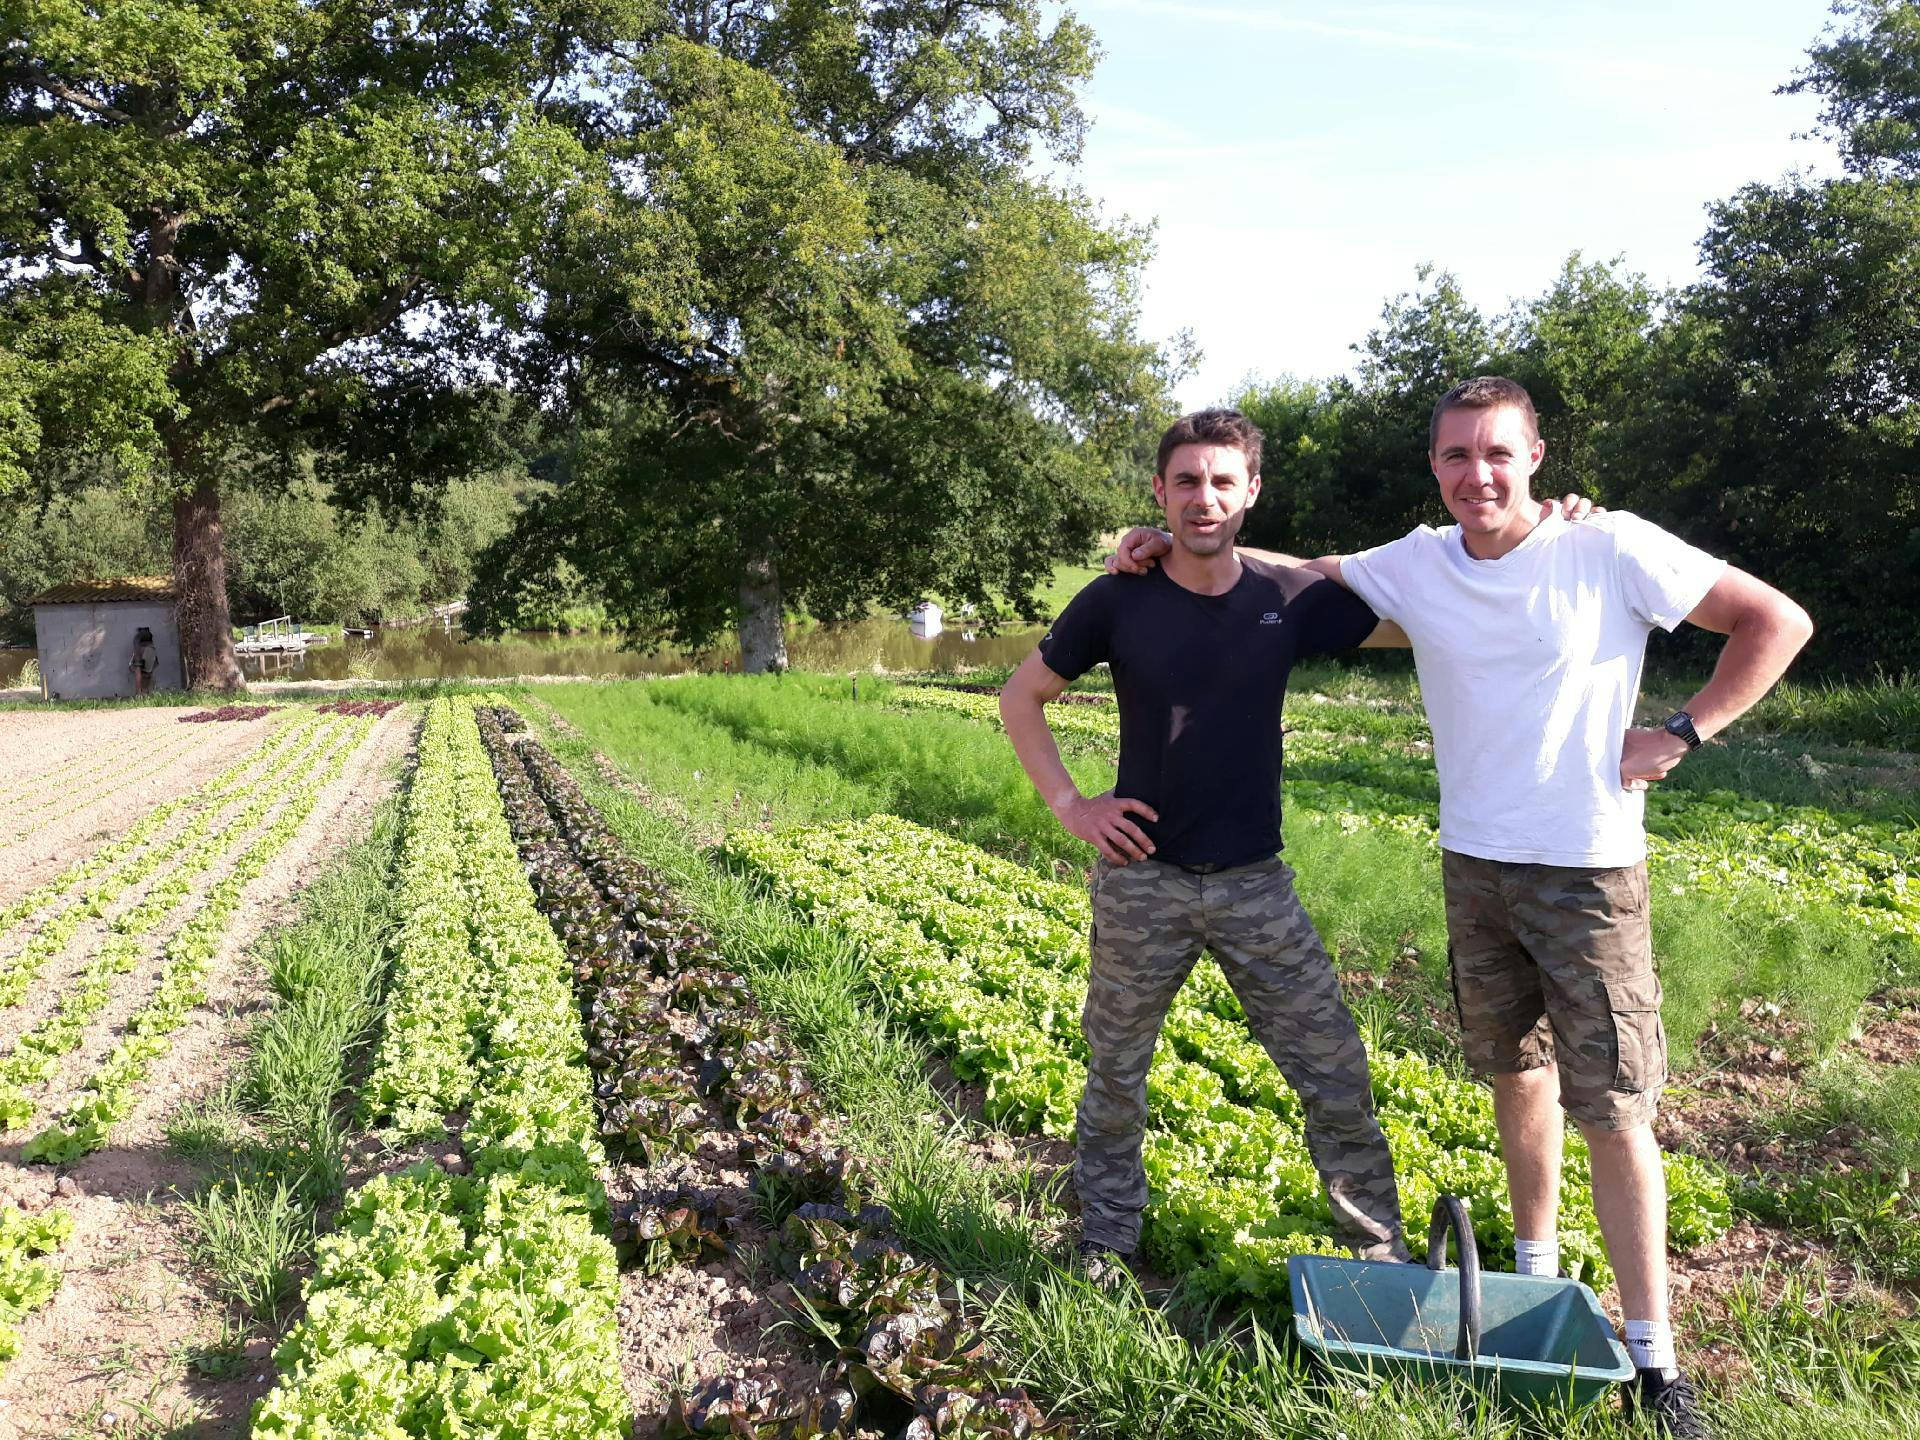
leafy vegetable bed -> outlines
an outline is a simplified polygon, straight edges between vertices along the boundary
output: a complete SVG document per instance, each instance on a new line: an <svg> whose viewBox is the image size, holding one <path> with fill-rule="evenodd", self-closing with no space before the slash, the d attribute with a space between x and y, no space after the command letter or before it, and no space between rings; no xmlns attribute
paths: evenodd
<svg viewBox="0 0 1920 1440"><path fill-rule="evenodd" d="M92 886L82 899L46 921L0 980L0 1007L17 1003L47 958L60 951L84 916L99 914L126 889L165 865L170 867L139 904L114 918L105 939L50 1016L20 1036L0 1062L0 1127L11 1129L30 1121L37 1108L27 1089L51 1078L59 1058L79 1045L86 1025L113 997L113 977L132 972L143 954L141 939L165 923L186 897L195 877L225 858L260 820L308 780L338 736L329 728L320 732L312 750L284 749L257 782L261 785L218 831L207 834L220 809L210 804L183 831ZM346 743L340 759L359 744L357 733ZM286 733L309 734L309 726Z"/></svg>
<svg viewBox="0 0 1920 1440"><path fill-rule="evenodd" d="M192 732L166 732L162 728L148 732L147 742L111 757L106 764L45 787L36 780L30 790L5 804L5 820L19 827L0 837L11 843L24 839L68 813L129 790L175 764L182 753L204 742ZM33 804L21 804L44 787L53 791Z"/></svg>
<svg viewBox="0 0 1920 1440"><path fill-rule="evenodd" d="M21 1157L26 1162L61 1163L104 1147L115 1125L132 1113L137 1086L153 1063L171 1047L171 1036L206 997L204 979L247 885L265 871L306 820L321 792L343 769L370 731L371 723L349 720L316 777L300 766L298 780L265 792L249 806L247 821L206 843L220 854L257 819L278 805L272 821L248 842L231 867L164 947L156 991L128 1020L122 1038L82 1087L80 1096L22 1148ZM107 971L89 978L82 1004L105 1004L107 973L132 966L131 935L123 935L122 946L105 951ZM159 908L171 909L185 893L186 878L174 875L132 913L141 929L157 920ZM59 1024L57 1019L40 1041L49 1048L77 1044L78 1027Z"/></svg>
<svg viewBox="0 0 1920 1440"><path fill-rule="evenodd" d="M629 1422L616 1359L617 1266L609 1240L590 1085L564 954L532 902L468 702L440 699L429 707L407 810L393 994L369 1098L368 1111L405 1131L441 1133L445 1114L465 1110L466 1175L426 1162L370 1182L348 1202L333 1233L319 1241L303 1319L276 1353L284 1379L254 1411L254 1436L419 1435L624 1436Z"/></svg>
<svg viewBox="0 0 1920 1440"><path fill-rule="evenodd" d="M1090 911L1085 893L894 816L772 834L745 830L728 837L726 852L816 921L838 927L862 945L878 988L897 1012L940 1045L961 1077L983 1082L990 1119L1067 1137L1084 1078L1085 1044L1080 1028ZM1152 1192L1144 1242L1157 1263L1174 1272L1193 1270L1212 1290L1275 1298L1285 1290L1285 1255L1335 1249L1332 1220L1300 1131L1299 1102L1245 1028L1243 1014L1218 968L1203 963L1173 1006L1149 1078L1150 1125L1144 1155ZM1393 1150L1406 1215L1423 1216L1441 1190L1468 1198L1483 1255L1496 1262L1512 1256L1512 1234L1489 1092L1414 1055L1375 1053L1371 1071L1383 1128ZM1677 1155L1668 1159L1673 1244L1690 1247L1724 1231L1729 1220L1723 1179L1699 1161ZM1590 1193L1587 1150L1576 1135L1569 1138L1561 1220L1562 1255L1581 1273L1604 1284L1605 1263Z"/></svg>
<svg viewBox="0 0 1920 1440"><path fill-rule="evenodd" d="M252 721L270 713L273 707L265 705L230 704L207 710L199 711L179 717L179 723L219 723Z"/></svg>
<svg viewBox="0 0 1920 1440"><path fill-rule="evenodd" d="M598 1084L603 1134L613 1148L651 1162L688 1145L705 1126L703 1100L722 1108L737 1129L740 1160L752 1171L760 1218L780 1227L774 1248L818 1337L840 1356L810 1385L789 1389L762 1377L713 1377L673 1403L664 1434L797 1437L845 1433L850 1426L908 1434L1025 1435L1047 1428L1025 1392L1005 1389L938 1272L905 1252L883 1207L865 1204L860 1168L846 1151L817 1142L811 1090L794 1049L751 1004L745 983L660 883L630 857L562 765L529 738L509 739L520 719L505 708L480 712L480 725L535 892L572 958ZM698 1197L684 1189L642 1197L620 1213L616 1233L631 1264L650 1270L725 1249L740 1217L700 1210ZM676 1026L673 1010L692 1014L693 1024Z"/></svg>
<svg viewBox="0 0 1920 1440"><path fill-rule="evenodd" d="M270 763L276 752L296 738L306 735L318 721L311 716L274 731L259 747L193 792L160 804L143 816L120 838L68 866L66 870L0 910L0 941L16 926L54 905L78 887L87 887L75 903L94 910L135 881L123 879L118 868L131 857L138 856L139 874L151 873L144 868L150 856L140 854L178 814L198 812L225 800L262 763Z"/></svg>
<svg viewBox="0 0 1920 1440"><path fill-rule="evenodd" d="M60 1280L60 1270L43 1258L57 1250L72 1232L72 1219L65 1211L51 1210L33 1216L10 1203L0 1207L0 1368L19 1353L20 1341L17 1325L25 1315L52 1299Z"/></svg>
<svg viewBox="0 0 1920 1440"><path fill-rule="evenodd" d="M358 716L383 716L403 702L390 700L347 701L342 700L322 704L315 707L319 712Z"/></svg>

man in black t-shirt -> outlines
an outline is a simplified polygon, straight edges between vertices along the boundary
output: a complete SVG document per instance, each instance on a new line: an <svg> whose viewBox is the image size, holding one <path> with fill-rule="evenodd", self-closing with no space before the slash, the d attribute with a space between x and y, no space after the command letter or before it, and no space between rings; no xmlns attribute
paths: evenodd
<svg viewBox="0 0 1920 1440"><path fill-rule="evenodd" d="M1340 1235L1363 1258L1407 1258L1391 1157L1374 1113L1366 1054L1324 949L1280 859L1281 712L1288 672L1296 660L1373 643L1406 643L1359 599L1316 573L1237 557L1232 542L1259 490L1260 431L1235 411L1210 409L1178 421L1162 438L1154 482L1174 548L1149 575L1097 578L1076 597L1001 693L1002 720L1026 771L1065 828L1099 850L1092 887L1094 922L1084 1029L1090 1053L1087 1085L1077 1114L1075 1180L1083 1210L1082 1252L1096 1268L1136 1250L1148 1191L1142 1161L1148 1067L1167 1010L1203 948L1212 951L1246 1011L1252 1030L1302 1101L1307 1139ZM1119 783L1109 794L1083 798L1062 764L1043 709L1074 679L1102 660L1111 667L1120 717Z"/></svg>

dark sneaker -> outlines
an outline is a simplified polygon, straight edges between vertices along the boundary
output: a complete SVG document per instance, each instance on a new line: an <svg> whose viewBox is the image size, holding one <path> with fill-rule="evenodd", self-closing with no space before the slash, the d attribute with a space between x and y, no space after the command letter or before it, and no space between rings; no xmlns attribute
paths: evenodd
<svg viewBox="0 0 1920 1440"><path fill-rule="evenodd" d="M1081 1241L1077 1249L1078 1267L1090 1283L1101 1290L1113 1290L1122 1283L1122 1277L1132 1274L1134 1259L1133 1253L1121 1253L1096 1241Z"/></svg>
<svg viewBox="0 0 1920 1440"><path fill-rule="evenodd" d="M1643 1411L1649 1416L1657 1434L1670 1440L1716 1440L1716 1433L1704 1415L1697 1389L1685 1375L1675 1372L1670 1379L1659 1370L1641 1369L1634 1380L1623 1387L1623 1411L1629 1420Z"/></svg>

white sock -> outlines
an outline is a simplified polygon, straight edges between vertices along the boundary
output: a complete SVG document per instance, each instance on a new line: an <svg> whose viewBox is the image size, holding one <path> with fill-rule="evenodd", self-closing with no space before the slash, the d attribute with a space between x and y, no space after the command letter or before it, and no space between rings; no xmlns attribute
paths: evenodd
<svg viewBox="0 0 1920 1440"><path fill-rule="evenodd" d="M1676 1371L1677 1365L1674 1333L1670 1322L1628 1319L1624 1325L1625 1344L1630 1357L1637 1369L1652 1369L1667 1372Z"/></svg>
<svg viewBox="0 0 1920 1440"><path fill-rule="evenodd" d="M1556 1277L1560 1269L1557 1239L1539 1240L1516 1239L1516 1273L1524 1275Z"/></svg>

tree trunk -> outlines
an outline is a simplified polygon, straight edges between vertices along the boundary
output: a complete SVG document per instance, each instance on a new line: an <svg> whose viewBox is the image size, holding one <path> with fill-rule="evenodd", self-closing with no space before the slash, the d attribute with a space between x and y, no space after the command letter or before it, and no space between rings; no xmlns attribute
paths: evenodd
<svg viewBox="0 0 1920 1440"><path fill-rule="evenodd" d="M741 582L739 634L742 656L742 670L746 673L784 672L789 666L784 639L784 621L781 590L777 567L771 555L761 551L749 556Z"/></svg>
<svg viewBox="0 0 1920 1440"><path fill-rule="evenodd" d="M231 691L243 688L244 681L233 646L222 542L219 494L214 480L202 476L188 492L176 495L174 506L174 586L186 678L189 688Z"/></svg>

